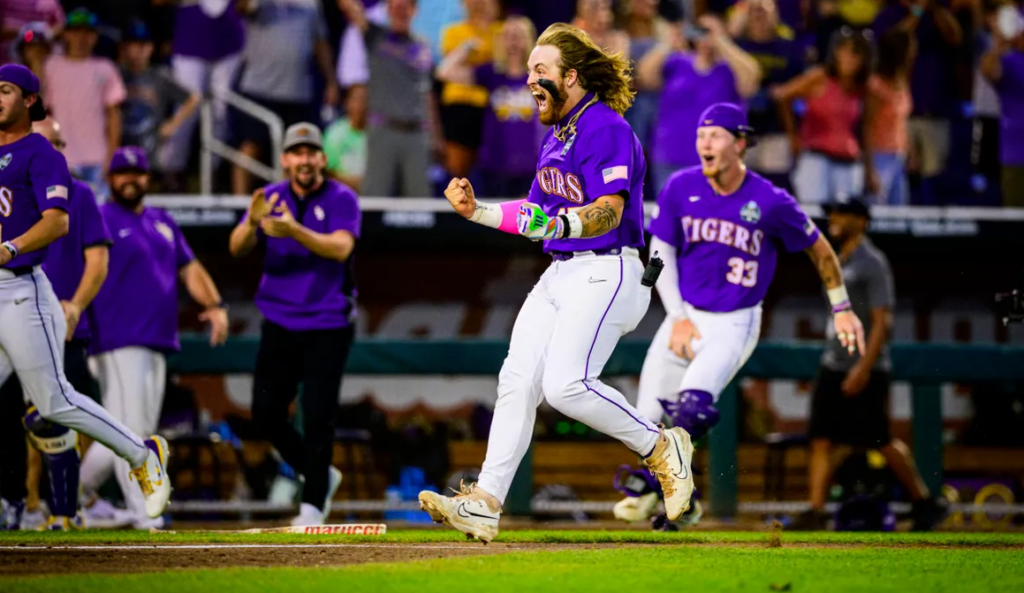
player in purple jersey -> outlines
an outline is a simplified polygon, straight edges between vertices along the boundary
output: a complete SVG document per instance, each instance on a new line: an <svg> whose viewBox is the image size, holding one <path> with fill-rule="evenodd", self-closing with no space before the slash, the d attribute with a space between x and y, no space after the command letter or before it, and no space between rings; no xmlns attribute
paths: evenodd
<svg viewBox="0 0 1024 593"><path fill-rule="evenodd" d="M125 460L145 502L145 512L152 517L159 516L166 506L170 493L170 480L165 470L169 450L163 438L158 436L143 440L115 419L100 406L71 387L63 371L64 341L68 329L64 311L42 269L47 246L68 233L71 178L64 157L43 137L31 132L31 122L44 120L46 114L39 95L40 81L29 69L19 65L0 65L0 367L11 367L17 375L24 391L42 419L80 432L109 447Z"/></svg>
<svg viewBox="0 0 1024 593"><path fill-rule="evenodd" d="M864 352L864 329L852 309L842 277L841 266L831 246L792 196L746 168L742 160L752 132L742 108L720 102L705 110L697 123L697 149L703 165L682 170L670 177L659 197L650 226L652 250L665 260L665 269L656 286L668 314L652 342L641 373L637 408L652 422L667 416L674 426L683 428L697 440L718 422L717 397L754 351L760 332L761 304L775 271L779 251L805 251L816 266L831 301L835 331L844 349ZM615 479L627 498L616 505L615 517L629 521L647 520L659 500L657 484Z"/></svg>
<svg viewBox="0 0 1024 593"><path fill-rule="evenodd" d="M644 245L642 189L646 166L641 146L622 115L632 102L630 68L623 56L604 53L581 29L557 23L544 32L530 56L528 85L537 103L541 123L549 125L528 199L496 205L478 202L467 179L453 179L444 194L457 212L472 221L540 241L554 260L525 301L513 329L509 352L499 376L498 396L479 482L452 498L425 491L419 494L421 505L433 518L487 543L497 535L501 506L533 435L537 407L544 397L552 407L620 441L643 458L665 493L669 516L677 517L687 508L694 484L688 469L693 447L683 429L663 430L642 416L620 393L598 379L620 337L633 330L647 311L651 289L640 282L645 270L637 252Z"/></svg>

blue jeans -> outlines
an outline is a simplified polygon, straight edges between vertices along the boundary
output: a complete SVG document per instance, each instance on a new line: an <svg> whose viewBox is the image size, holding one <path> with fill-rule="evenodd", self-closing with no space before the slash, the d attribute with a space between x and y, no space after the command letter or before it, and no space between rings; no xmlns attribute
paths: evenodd
<svg viewBox="0 0 1024 593"><path fill-rule="evenodd" d="M105 203L109 197L109 187L105 178L104 169L103 165L83 165L79 166L70 167L70 171L73 176L89 185L95 194L99 204Z"/></svg>
<svg viewBox="0 0 1024 593"><path fill-rule="evenodd" d="M821 153L806 151L800 154L791 176L796 197L801 203L820 204L831 203L842 197L862 196L863 191L864 173L863 165L858 162L844 162L834 160Z"/></svg>
<svg viewBox="0 0 1024 593"><path fill-rule="evenodd" d="M879 183L879 191L873 203L884 205L901 206L909 205L909 188L904 168L906 159L905 155L894 153L887 153L873 152L874 167Z"/></svg>

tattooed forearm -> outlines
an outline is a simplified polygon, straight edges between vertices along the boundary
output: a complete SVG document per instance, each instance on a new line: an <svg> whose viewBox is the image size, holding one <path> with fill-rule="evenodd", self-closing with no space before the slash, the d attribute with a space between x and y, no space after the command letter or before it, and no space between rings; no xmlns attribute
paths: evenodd
<svg viewBox="0 0 1024 593"><path fill-rule="evenodd" d="M836 288L842 284L842 270L838 259L835 253L827 241L819 237L818 241L806 250L813 262L826 289Z"/></svg>
<svg viewBox="0 0 1024 593"><path fill-rule="evenodd" d="M581 237L585 238L601 236L618 227L620 220L620 214L607 200L600 200L587 207L581 209L578 214L582 224L582 232Z"/></svg>

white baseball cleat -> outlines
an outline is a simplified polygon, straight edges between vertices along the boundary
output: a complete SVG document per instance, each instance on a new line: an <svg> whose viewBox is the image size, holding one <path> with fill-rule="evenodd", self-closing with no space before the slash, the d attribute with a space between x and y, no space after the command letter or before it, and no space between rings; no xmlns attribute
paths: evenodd
<svg viewBox="0 0 1024 593"><path fill-rule="evenodd" d="M138 484L144 496L146 513L148 517L154 519L160 517L168 504L171 491L170 477L166 472L167 463L171 454L166 440L160 436L152 436L144 441L148 454L145 464L131 470L131 476Z"/></svg>
<svg viewBox="0 0 1024 593"><path fill-rule="evenodd" d="M325 521L325 513L310 503L301 503L299 515L292 519L291 526L316 526L323 525Z"/></svg>
<svg viewBox="0 0 1024 593"><path fill-rule="evenodd" d="M331 465L329 468L329 480L328 489L325 502L322 513L322 524L327 524L331 510L331 503L336 493L342 482L343 476L342 472Z"/></svg>
<svg viewBox="0 0 1024 593"><path fill-rule="evenodd" d="M613 514L616 519L630 523L648 521L652 515L659 502L660 498L657 492L650 492L638 497L627 497L615 504L613 508Z"/></svg>
<svg viewBox="0 0 1024 593"><path fill-rule="evenodd" d="M495 497L478 488L474 484L467 486L460 484L461 492L450 498L434 492L422 491L418 496L421 508L429 514L434 522L446 524L471 537L475 537L486 544L494 539L498 533L498 525L501 511L500 504Z"/></svg>
<svg viewBox="0 0 1024 593"><path fill-rule="evenodd" d="M692 472L690 467L694 450L688 433L680 427L669 429L662 429L652 454L643 462L658 480L663 490L667 519L675 522L689 507L690 500L695 487Z"/></svg>
<svg viewBox="0 0 1024 593"><path fill-rule="evenodd" d="M117 529L127 527L132 525L134 521L134 514L130 511L118 508L105 499L97 498L92 504L84 507L82 511L85 527L92 529Z"/></svg>

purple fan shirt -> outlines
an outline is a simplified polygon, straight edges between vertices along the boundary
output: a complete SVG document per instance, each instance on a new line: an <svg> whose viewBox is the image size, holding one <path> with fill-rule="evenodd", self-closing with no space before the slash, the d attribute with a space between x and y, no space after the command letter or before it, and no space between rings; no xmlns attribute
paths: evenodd
<svg viewBox="0 0 1024 593"><path fill-rule="evenodd" d="M646 164L640 143L625 119L603 103L597 102L583 112L576 124L577 135L563 142L554 137L555 126L551 128L544 137L536 174L528 196L529 201L540 206L547 215L554 216L591 204L601 196L626 193L626 200L619 227L599 237L575 239L554 239L545 241L544 252L565 252L614 249L627 247L642 248L644 244L643 229L643 181L646 171ZM588 93L558 125L563 126L594 97Z"/></svg>
<svg viewBox="0 0 1024 593"><path fill-rule="evenodd" d="M294 331L335 329L349 326L354 321L356 293L351 256L344 262L328 259L315 254L294 239L268 237L259 229L258 236L267 243L264 270L255 298L255 304L268 321ZM279 203L285 203L299 223L314 232L328 234L341 230L346 231L358 238L361 225L361 214L356 193L335 180L327 180L320 188L300 199L292 191L289 180L265 186L266 196L279 195Z"/></svg>
<svg viewBox="0 0 1024 593"><path fill-rule="evenodd" d="M108 276L92 304L93 320L90 354L98 354L125 347L143 347L165 353L177 351L180 347L178 337L178 279L180 270L196 258L178 226L167 212L160 208L148 207L137 213L114 202L108 202L99 208L114 241L110 251Z"/></svg>
<svg viewBox="0 0 1024 593"><path fill-rule="evenodd" d="M16 239L41 220L43 211L54 208L66 211L70 210L69 197L71 179L65 157L52 146L47 139L37 133L30 133L24 137L11 143L0 146L0 242ZM46 257L47 248L18 255L2 267L7 269L40 265Z"/></svg>
<svg viewBox="0 0 1024 593"><path fill-rule="evenodd" d="M1013 50L1001 57L1002 74L995 86L1001 105L1000 140L1000 161L1002 165L1018 167L1024 165L1024 52Z"/></svg>
<svg viewBox="0 0 1024 593"><path fill-rule="evenodd" d="M57 297L62 301L70 301L77 290L85 271L85 250L92 247L112 244L111 235L102 217L93 191L85 182L72 179L69 219L69 233L49 246L43 267ZM82 315L72 338L85 340L91 337L88 320L92 313L91 307Z"/></svg>
<svg viewBox="0 0 1024 593"><path fill-rule="evenodd" d="M657 201L657 211L650 224L651 234L676 248L680 293L683 300L697 309L712 312L728 312L755 306L763 300L775 272L777 255L780 250L795 251L806 249L816 242L820 234L816 226L801 209L793 197L758 175L748 171L739 189L730 195L717 195L698 167L684 169L670 177Z"/></svg>
<svg viewBox="0 0 1024 593"><path fill-rule="evenodd" d="M212 62L240 53L245 45L245 27L242 16L238 12L235 1L231 0L221 13L213 16L205 12L197 0L182 0L176 12L172 52L176 56L183 56L196 58Z"/></svg>
<svg viewBox="0 0 1024 593"><path fill-rule="evenodd" d="M513 175L528 174L534 171L543 130L538 120L537 106L530 90L526 85L528 74L513 78L496 70L492 64L485 64L475 69L475 82L489 91L489 104L484 114L481 145L477 159L477 166L484 171Z"/></svg>

